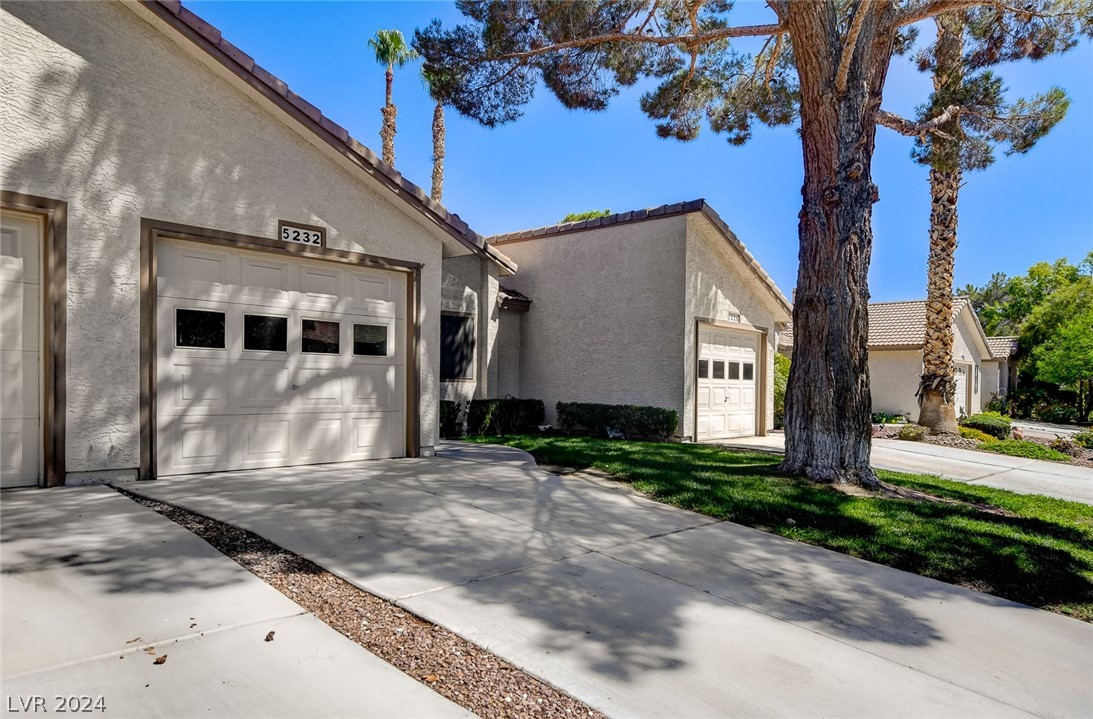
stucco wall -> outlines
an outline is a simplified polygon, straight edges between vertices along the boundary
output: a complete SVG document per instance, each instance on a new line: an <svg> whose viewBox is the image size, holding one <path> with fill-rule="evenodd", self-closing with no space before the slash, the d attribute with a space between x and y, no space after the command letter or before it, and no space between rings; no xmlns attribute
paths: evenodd
<svg viewBox="0 0 1093 719"><path fill-rule="evenodd" d="M496 343L498 374L496 397L510 396L520 398L522 392L520 372L521 340L521 324L530 313L508 309L499 311L499 319Z"/></svg>
<svg viewBox="0 0 1093 719"><path fill-rule="evenodd" d="M164 33L147 23L148 10L111 3L5 3L0 11L0 64L3 68L0 111L2 189L68 201L68 226L67 469L73 471L133 468L139 464L138 361L139 222L144 217L273 238L279 217L328 227L328 246L424 263L422 297L421 444L435 445L439 384L439 316L443 233L386 190L355 173L317 138L305 139L287 125L293 121L202 54L168 27Z"/></svg>
<svg viewBox="0 0 1093 719"><path fill-rule="evenodd" d="M685 216L678 216L502 244L497 247L520 266L516 276L505 281L534 301L523 324L521 340L520 395L545 401L548 422L555 422L555 405L559 400L648 405L683 411L682 387L684 374L681 351L684 341Z"/></svg>
<svg viewBox="0 0 1093 719"><path fill-rule="evenodd" d="M872 400L872 411L908 416L912 421L916 421L918 416L918 403L915 395L922 372L922 350L876 350L870 349L869 356L870 387Z"/></svg>
<svg viewBox="0 0 1093 719"><path fill-rule="evenodd" d="M776 323L789 321L789 315L781 309L765 287L746 266L738 253L720 232L702 214L694 213L686 216L687 229L685 335L679 353L683 360L685 373L680 377L685 401L682 416L682 435L694 437L694 399L698 320L722 322L729 321L731 315L739 315L740 324L766 328L764 374L765 386L759 395L766 404L765 429L756 422L761 433L773 428L773 387L774 357L777 347Z"/></svg>
<svg viewBox="0 0 1093 719"><path fill-rule="evenodd" d="M982 400L984 404L994 395L1003 396L1006 392L1006 388L1004 384L1006 378L1006 374L1002 369L1003 362L995 361L984 361L982 364L982 374L981 391Z"/></svg>

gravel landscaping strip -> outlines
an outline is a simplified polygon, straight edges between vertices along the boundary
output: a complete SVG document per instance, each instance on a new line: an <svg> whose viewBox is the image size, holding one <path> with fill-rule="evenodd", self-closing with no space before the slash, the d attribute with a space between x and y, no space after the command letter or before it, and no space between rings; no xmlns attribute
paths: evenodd
<svg viewBox="0 0 1093 719"><path fill-rule="evenodd" d="M604 715L444 628L424 620L393 603L366 592L313 563L253 533L165 502L149 499L114 486L116 491L184 527L347 637L445 697L485 719L508 717L593 717L601 719ZM276 639L271 632L266 641Z"/></svg>

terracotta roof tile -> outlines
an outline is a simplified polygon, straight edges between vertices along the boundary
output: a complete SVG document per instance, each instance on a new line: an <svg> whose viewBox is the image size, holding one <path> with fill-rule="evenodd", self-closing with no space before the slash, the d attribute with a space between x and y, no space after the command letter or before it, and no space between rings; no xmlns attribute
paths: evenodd
<svg viewBox="0 0 1093 719"><path fill-rule="evenodd" d="M986 338L986 342L993 359L1006 359L1013 355L1017 350L1018 346L1018 338L1015 336L996 336Z"/></svg>
<svg viewBox="0 0 1093 719"><path fill-rule="evenodd" d="M926 301L922 300L873 303L869 304L869 325L868 346L872 348L899 347L921 347L925 340L926 312ZM953 320L969 305L969 300L965 297L958 297L953 300ZM784 346L792 346L793 324L787 323L784 331L788 336ZM991 353L993 358L994 352L992 348Z"/></svg>

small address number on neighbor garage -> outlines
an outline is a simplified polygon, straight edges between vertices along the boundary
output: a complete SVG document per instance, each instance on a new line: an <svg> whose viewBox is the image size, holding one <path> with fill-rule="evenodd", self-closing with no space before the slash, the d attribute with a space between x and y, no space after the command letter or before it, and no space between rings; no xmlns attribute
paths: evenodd
<svg viewBox="0 0 1093 719"><path fill-rule="evenodd" d="M318 247L323 245L324 234L321 229L301 227L282 223L279 228L279 236L282 241L298 243Z"/></svg>

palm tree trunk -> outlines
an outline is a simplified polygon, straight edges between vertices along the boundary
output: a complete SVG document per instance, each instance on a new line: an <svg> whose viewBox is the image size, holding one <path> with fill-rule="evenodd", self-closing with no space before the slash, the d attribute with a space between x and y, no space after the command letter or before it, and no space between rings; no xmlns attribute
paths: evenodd
<svg viewBox="0 0 1093 719"><path fill-rule="evenodd" d="M433 155L432 188L431 198L439 204L442 200L444 175L445 141L445 132L444 113L442 104L438 102L434 109L432 129L433 135Z"/></svg>
<svg viewBox="0 0 1093 719"><path fill-rule="evenodd" d="M386 71L386 99L385 106L381 109L382 123L380 135L382 143L382 154L384 162L393 167L395 162L394 141L396 130L396 123L397 109L392 101L393 67L389 64Z"/></svg>
<svg viewBox="0 0 1093 719"><path fill-rule="evenodd" d="M959 137L961 130L958 118L941 128L951 139L936 137L932 140L934 160L930 175L931 203L930 230L930 251L927 269L926 325L923 352L923 371L918 390L920 410L919 423L929 429L931 434L957 434L959 429L955 411L955 383L953 357L954 334L952 304L954 260L957 243L958 201L961 178ZM935 93L955 92L963 83L963 43L964 17L961 12L939 15L935 20L938 28L934 79Z"/></svg>

